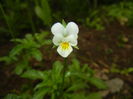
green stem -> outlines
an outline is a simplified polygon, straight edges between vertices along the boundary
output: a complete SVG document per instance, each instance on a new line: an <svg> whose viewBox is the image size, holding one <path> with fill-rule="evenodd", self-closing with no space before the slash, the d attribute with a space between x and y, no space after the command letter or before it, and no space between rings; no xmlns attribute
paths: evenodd
<svg viewBox="0 0 133 99"><path fill-rule="evenodd" d="M61 92L60 96L62 96L59 98L63 99L62 98L64 92L63 88L64 89L65 76L66 71L67 67L67 59L65 57L64 61L63 70L62 81Z"/></svg>
<svg viewBox="0 0 133 99"><path fill-rule="evenodd" d="M32 15L30 14L32 14L30 9L29 7L28 11L29 23L30 21L32 32L34 32L35 34L36 30L35 25L33 21Z"/></svg>
<svg viewBox="0 0 133 99"><path fill-rule="evenodd" d="M67 59L65 57L64 61L63 74L63 78L62 85L64 86L65 75L66 71L67 63Z"/></svg>

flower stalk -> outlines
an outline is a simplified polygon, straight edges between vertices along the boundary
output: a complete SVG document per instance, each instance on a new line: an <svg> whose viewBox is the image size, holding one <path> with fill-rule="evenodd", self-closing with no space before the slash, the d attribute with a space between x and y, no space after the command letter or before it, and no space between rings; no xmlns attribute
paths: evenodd
<svg viewBox="0 0 133 99"><path fill-rule="evenodd" d="M67 68L67 58L64 58L64 62L62 75L62 81L61 88L60 92L61 90L60 97L63 97L64 91L65 78L65 76Z"/></svg>

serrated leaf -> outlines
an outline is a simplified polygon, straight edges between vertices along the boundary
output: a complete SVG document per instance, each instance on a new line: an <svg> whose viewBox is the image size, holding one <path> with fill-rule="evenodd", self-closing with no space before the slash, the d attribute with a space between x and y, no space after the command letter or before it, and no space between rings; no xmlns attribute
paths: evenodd
<svg viewBox="0 0 133 99"><path fill-rule="evenodd" d="M10 52L9 56L12 57L16 55L19 55L23 48L23 45L19 44L20 45L15 46Z"/></svg>
<svg viewBox="0 0 133 99"><path fill-rule="evenodd" d="M37 49L33 49L31 53L34 58L38 61L41 61L42 59L42 55L41 51Z"/></svg>
<svg viewBox="0 0 133 99"><path fill-rule="evenodd" d="M80 64L78 60L77 59L73 59L72 62L72 66L69 68L73 71L81 71L80 66Z"/></svg>
<svg viewBox="0 0 133 99"><path fill-rule="evenodd" d="M50 27L52 19L51 14L51 9L50 8L47 0L41 0L41 6L37 5L35 8L35 11L38 17L43 20L43 21L45 25L49 25Z"/></svg>
<svg viewBox="0 0 133 99"><path fill-rule="evenodd" d="M53 70L52 71L56 74L60 74L63 68L63 64L59 61L56 61L53 65Z"/></svg>
<svg viewBox="0 0 133 99"><path fill-rule="evenodd" d="M43 20L43 13L41 7L37 6L35 7L35 11L37 15L37 16Z"/></svg>
<svg viewBox="0 0 133 99"><path fill-rule="evenodd" d="M88 77L89 82L93 85L100 89L106 89L107 87L106 83L98 78L94 77L90 77L89 79Z"/></svg>
<svg viewBox="0 0 133 99"><path fill-rule="evenodd" d="M24 41L21 39L13 39L10 41L15 42L22 43Z"/></svg>
<svg viewBox="0 0 133 99"><path fill-rule="evenodd" d="M0 57L0 62L4 61L4 62L8 63L7 64L11 62L12 59L10 57L6 56L2 57Z"/></svg>
<svg viewBox="0 0 133 99"><path fill-rule="evenodd" d="M127 69L128 73L133 72L133 67L131 67Z"/></svg>
<svg viewBox="0 0 133 99"><path fill-rule="evenodd" d="M81 89L88 88L88 85L86 83L82 82L78 82L76 83L75 83L67 89L67 92L72 91L77 91Z"/></svg>
<svg viewBox="0 0 133 99"><path fill-rule="evenodd" d="M52 71L52 78L53 82L57 83L61 82L62 76L63 65L60 63L62 62L56 61L53 66Z"/></svg>
<svg viewBox="0 0 133 99"><path fill-rule="evenodd" d="M3 98L5 99L23 99L21 97L15 94L8 94L8 95Z"/></svg>
<svg viewBox="0 0 133 99"><path fill-rule="evenodd" d="M34 94L32 99L44 99L44 96L51 90L47 88L46 89L44 88L40 89L39 90L34 93L36 94Z"/></svg>
<svg viewBox="0 0 133 99"><path fill-rule="evenodd" d="M89 64L84 64L82 68L82 72L84 72L91 76L93 76L94 72L88 65Z"/></svg>
<svg viewBox="0 0 133 99"><path fill-rule="evenodd" d="M102 95L101 97L100 93L90 93L88 97L87 95L87 99L102 99Z"/></svg>
<svg viewBox="0 0 133 99"><path fill-rule="evenodd" d="M36 85L34 89L35 90L36 90L43 87L47 85L45 81L43 82L42 82Z"/></svg>
<svg viewBox="0 0 133 99"><path fill-rule="evenodd" d="M45 77L44 73L40 71L32 69L33 70L28 70L21 75L21 77L22 77L34 80L39 79L44 79Z"/></svg>
<svg viewBox="0 0 133 99"><path fill-rule="evenodd" d="M49 32L43 31L40 33L36 33L34 36L37 41L41 42L45 40L45 37L48 37L46 36L50 33Z"/></svg>
<svg viewBox="0 0 133 99"><path fill-rule="evenodd" d="M74 93L76 94L71 94L69 95L69 99L90 99L92 98L87 98L85 94L83 93Z"/></svg>
<svg viewBox="0 0 133 99"><path fill-rule="evenodd" d="M33 38L32 34L26 34L25 37L27 40L33 41L34 38Z"/></svg>
<svg viewBox="0 0 133 99"><path fill-rule="evenodd" d="M20 75L24 70L25 69L27 68L27 64L23 63L19 63L21 64L17 64L15 69L14 72L18 75Z"/></svg>
<svg viewBox="0 0 133 99"><path fill-rule="evenodd" d="M50 40L46 40L42 43L45 45L49 45L53 42Z"/></svg>
<svg viewBox="0 0 133 99"><path fill-rule="evenodd" d="M45 18L44 23L45 24L50 26L52 21L51 10L49 5L48 0L41 0L41 5L42 3L41 7L43 8L44 20Z"/></svg>

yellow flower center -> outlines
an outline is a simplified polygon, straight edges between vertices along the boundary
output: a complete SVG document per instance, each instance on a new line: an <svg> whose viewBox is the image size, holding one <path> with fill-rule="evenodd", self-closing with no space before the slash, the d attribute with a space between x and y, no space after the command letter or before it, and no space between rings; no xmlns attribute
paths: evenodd
<svg viewBox="0 0 133 99"><path fill-rule="evenodd" d="M61 47L63 50L67 50L69 47L70 46L68 42L63 42L61 43Z"/></svg>

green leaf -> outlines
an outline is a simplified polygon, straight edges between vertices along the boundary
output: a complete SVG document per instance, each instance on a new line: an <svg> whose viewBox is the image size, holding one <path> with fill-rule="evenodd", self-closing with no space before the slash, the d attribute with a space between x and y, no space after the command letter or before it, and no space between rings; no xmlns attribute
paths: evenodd
<svg viewBox="0 0 133 99"><path fill-rule="evenodd" d="M33 34L26 34L25 36L25 40L26 39L30 41L33 41L34 39L32 35Z"/></svg>
<svg viewBox="0 0 133 99"><path fill-rule="evenodd" d="M21 97L15 94L8 94L8 95L3 98L5 99L23 99Z"/></svg>
<svg viewBox="0 0 133 99"><path fill-rule="evenodd" d="M75 82L77 83L73 83L72 86L70 86L67 90L67 92L72 91L77 91L88 87L88 85L84 82Z"/></svg>
<svg viewBox="0 0 133 99"><path fill-rule="evenodd" d="M94 74L94 70L91 69L88 65L89 64L84 64L82 68L82 72L86 73L91 76L95 75Z"/></svg>
<svg viewBox="0 0 133 99"><path fill-rule="evenodd" d="M79 50L78 46L74 46L74 48Z"/></svg>
<svg viewBox="0 0 133 99"><path fill-rule="evenodd" d="M131 67L126 70L130 73L131 72L133 72L133 67Z"/></svg>
<svg viewBox="0 0 133 99"><path fill-rule="evenodd" d="M41 7L37 6L35 7L35 11L37 15L37 16L43 20L44 19L43 14Z"/></svg>
<svg viewBox="0 0 133 99"><path fill-rule="evenodd" d="M52 41L50 40L46 40L42 43L45 45L49 45L52 44Z"/></svg>
<svg viewBox="0 0 133 99"><path fill-rule="evenodd" d="M44 24L50 26L52 21L51 13L51 9L50 8L47 0L41 0L40 4L41 3L40 7L39 5L36 5L35 10L35 12L39 18L43 20Z"/></svg>
<svg viewBox="0 0 133 99"><path fill-rule="evenodd" d="M53 64L52 73L52 79L53 81L51 82L55 83L55 87L57 83L61 83L62 79L62 74L63 64L62 66L61 62L57 61Z"/></svg>
<svg viewBox="0 0 133 99"><path fill-rule="evenodd" d="M31 99L31 95L28 93L23 93L20 95L22 98L23 99Z"/></svg>
<svg viewBox="0 0 133 99"><path fill-rule="evenodd" d="M77 59L73 59L72 61L73 65L77 66L79 69L80 65L80 64L78 60Z"/></svg>
<svg viewBox="0 0 133 99"><path fill-rule="evenodd" d="M53 48L56 48L57 46L53 45L52 49Z"/></svg>
<svg viewBox="0 0 133 99"><path fill-rule="evenodd" d="M34 58L38 61L41 61L42 59L42 55L41 51L37 49L33 49L31 53Z"/></svg>
<svg viewBox="0 0 133 99"><path fill-rule="evenodd" d="M11 41L13 42L22 43L24 41L21 39L12 39Z"/></svg>
<svg viewBox="0 0 133 99"><path fill-rule="evenodd" d="M98 93L91 93L88 95L84 94L86 93L80 92L82 93L76 93L68 95L69 99L102 99L101 95Z"/></svg>
<svg viewBox="0 0 133 99"><path fill-rule="evenodd" d="M85 73L77 72L71 72L71 76L75 76L76 78L79 77L77 78L84 80L82 79L87 80L89 79L87 78L91 75L86 75Z"/></svg>
<svg viewBox="0 0 133 99"><path fill-rule="evenodd" d="M21 77L22 77L34 80L39 79L44 79L45 77L44 73L41 71L36 70L32 69L30 70L28 70L21 75Z"/></svg>
<svg viewBox="0 0 133 99"><path fill-rule="evenodd" d="M50 7L48 3L48 0L41 0L41 5L42 3L41 7L43 8L44 20L45 18L44 23L45 24L50 26L52 21L51 11Z"/></svg>
<svg viewBox="0 0 133 99"><path fill-rule="evenodd" d="M80 64L78 60L77 59L73 59L72 62L72 64L69 69L72 71L81 71L80 66Z"/></svg>
<svg viewBox="0 0 133 99"><path fill-rule="evenodd" d="M20 95L14 94L7 94L4 98L5 99L31 99L31 96L27 93L21 93ZM2 99L3 99L3 98L2 98Z"/></svg>
<svg viewBox="0 0 133 99"><path fill-rule="evenodd" d="M20 45L15 46L10 52L9 56L12 57L16 55L19 55L21 52L23 48L23 45L19 44Z"/></svg>
<svg viewBox="0 0 133 99"><path fill-rule="evenodd" d="M102 95L101 97L100 93L90 93L88 97L87 95L87 99L102 99Z"/></svg>
<svg viewBox="0 0 133 99"><path fill-rule="evenodd" d="M53 65L52 73L55 75L60 75L60 73L61 73L63 68L63 64L59 61L56 61Z"/></svg>
<svg viewBox="0 0 133 99"><path fill-rule="evenodd" d="M82 92L80 93L76 93L68 95L69 98L67 99L94 99L92 98L87 98L85 94Z"/></svg>
<svg viewBox="0 0 133 99"><path fill-rule="evenodd" d="M89 82L93 85L100 89L106 89L107 87L107 85L103 82L105 81L103 81L98 78L94 77L90 77L89 79L88 77Z"/></svg>
<svg viewBox="0 0 133 99"><path fill-rule="evenodd" d="M44 97L49 91L50 93L50 89L46 88L47 89L44 88L43 88L39 89L39 90L34 93L36 94L34 94L32 99L44 99Z"/></svg>
<svg viewBox="0 0 133 99"><path fill-rule="evenodd" d="M24 70L25 69L27 68L27 64L23 63L18 63L20 64L17 64L15 69L14 72L18 75L20 75Z"/></svg>
<svg viewBox="0 0 133 99"><path fill-rule="evenodd" d="M46 81L44 81L42 82L37 84L34 89L35 90L39 89L43 87L47 86L47 85Z"/></svg>
<svg viewBox="0 0 133 99"><path fill-rule="evenodd" d="M43 78L46 79L36 85L34 89L35 90L37 90L43 87L47 87L52 85L53 84L51 80L51 71L43 71L43 73L45 77Z"/></svg>
<svg viewBox="0 0 133 99"><path fill-rule="evenodd" d="M12 60L10 57L6 56L2 57L0 57L0 62L2 62L3 61L7 63L7 64L11 62Z"/></svg>
<svg viewBox="0 0 133 99"><path fill-rule="evenodd" d="M36 33L34 36L36 40L40 42L44 41L47 36L48 36L49 32L43 31L40 33Z"/></svg>
<svg viewBox="0 0 133 99"><path fill-rule="evenodd" d="M65 28L67 26L66 22L63 20L65 19L62 20L62 24Z"/></svg>

